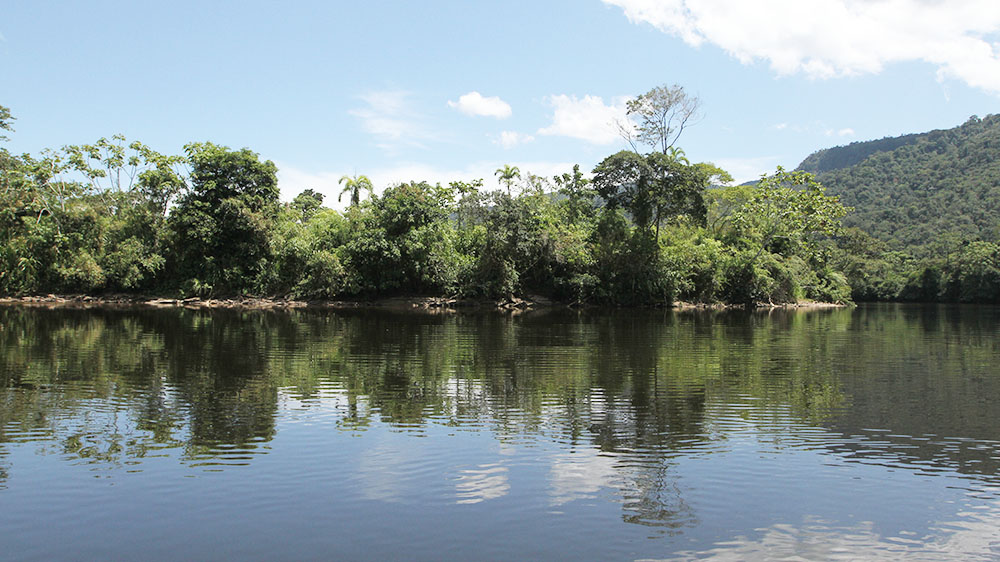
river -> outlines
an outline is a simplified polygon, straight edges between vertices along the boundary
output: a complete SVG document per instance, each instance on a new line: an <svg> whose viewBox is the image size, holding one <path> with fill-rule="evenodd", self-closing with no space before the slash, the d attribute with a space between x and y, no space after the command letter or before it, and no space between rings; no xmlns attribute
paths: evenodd
<svg viewBox="0 0 1000 562"><path fill-rule="evenodd" d="M845 559L968 560L1000 558L1000 307L868 305L852 309L746 311L542 310L520 314L297 310L293 311L0 307L0 559L419 560Z"/></svg>

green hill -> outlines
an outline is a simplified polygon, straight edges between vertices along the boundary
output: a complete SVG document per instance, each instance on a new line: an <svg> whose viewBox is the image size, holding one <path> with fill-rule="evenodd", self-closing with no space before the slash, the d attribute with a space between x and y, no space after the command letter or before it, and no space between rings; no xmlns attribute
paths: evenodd
<svg viewBox="0 0 1000 562"><path fill-rule="evenodd" d="M818 151L805 159L798 168L815 173L831 195L838 195L843 203L855 209L844 220L845 225L856 227L888 243L890 248L909 251L918 256L926 255L936 243L1000 239L1000 115L990 115L981 119L975 116L959 127L853 144Z"/></svg>
<svg viewBox="0 0 1000 562"><path fill-rule="evenodd" d="M820 150L810 155L799 165L798 169L815 174L837 170L856 165L876 153L892 151L899 147L914 143L924 135L918 134L910 134L897 137L888 137L878 140L854 142L849 145Z"/></svg>

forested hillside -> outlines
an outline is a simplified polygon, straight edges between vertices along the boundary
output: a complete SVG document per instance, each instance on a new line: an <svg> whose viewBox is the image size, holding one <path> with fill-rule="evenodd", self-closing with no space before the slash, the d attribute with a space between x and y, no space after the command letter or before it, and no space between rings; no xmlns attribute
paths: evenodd
<svg viewBox="0 0 1000 562"><path fill-rule="evenodd" d="M824 172L833 171L856 165L876 153L892 151L901 146L914 143L924 135L910 134L897 137L889 137L878 140L854 142L848 145L819 150L808 156L799 166L799 170L817 174Z"/></svg>
<svg viewBox="0 0 1000 562"><path fill-rule="evenodd" d="M989 115L984 118L973 117L957 128L860 143L818 151L804 160L798 169L815 172L820 182L845 205L854 208L842 221L849 230L839 239L843 252L839 265L848 275L856 300L938 300L972 302L1000 302L1000 190L1000 115Z"/></svg>
<svg viewBox="0 0 1000 562"><path fill-rule="evenodd" d="M818 151L804 160L798 169L815 173L831 194L839 196L842 203L855 209L844 220L845 226L854 226L884 241L897 250L907 249L920 257L936 251L936 246L944 239L998 241L1000 231L1000 115L991 115L981 119L973 117L957 128L860 143Z"/></svg>

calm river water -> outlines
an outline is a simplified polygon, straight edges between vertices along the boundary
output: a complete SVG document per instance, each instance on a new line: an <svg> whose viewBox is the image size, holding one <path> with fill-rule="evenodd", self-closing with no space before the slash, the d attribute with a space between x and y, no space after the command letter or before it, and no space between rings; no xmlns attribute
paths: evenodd
<svg viewBox="0 0 1000 562"><path fill-rule="evenodd" d="M356 311L239 312L235 311L0 308L0 559L480 560L577 559L845 559L968 560L1000 558L1000 308L885 306L840 310L745 312L638 311L427 314Z"/></svg>

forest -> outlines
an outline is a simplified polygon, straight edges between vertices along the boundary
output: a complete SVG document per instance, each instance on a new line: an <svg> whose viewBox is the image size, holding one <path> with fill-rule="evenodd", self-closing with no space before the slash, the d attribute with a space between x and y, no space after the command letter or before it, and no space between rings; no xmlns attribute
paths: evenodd
<svg viewBox="0 0 1000 562"><path fill-rule="evenodd" d="M577 166L555 177L540 177L506 164L495 173L504 188L489 192L481 180L434 185L418 180L377 188L364 174L340 179L349 206L343 211L327 208L322 194L308 188L289 202L280 202L276 166L248 148L234 149L204 141L187 144L182 155L166 155L120 136L20 156L0 147L0 294L10 296L55 293L219 297L250 296L321 300L365 300L393 296L447 296L480 299L538 296L566 303L670 306L675 302L744 304L909 299L994 302L1000 294L1000 270L990 210L969 202L970 229L948 218L929 224L905 210L870 204L885 199L920 202L928 209L967 196L957 188L1000 194L995 163L990 176L963 177L933 191L939 199L903 198L883 181L905 182L899 151L925 156L920 165L941 175L956 175L982 155L962 142L906 139L878 149L854 147L849 155L826 154L825 165L811 171L778 169L751 185L731 185L729 174L710 163L691 162L675 143L699 105L678 86L659 86L629 102L628 149L608 156L587 175ZM905 237L904 220L898 214L941 234L940 244L913 245L928 233ZM962 127L991 132L995 140L997 118L988 118ZM0 129L13 133L14 116L0 105ZM866 170L889 157L896 158L891 172ZM907 184L908 193L931 188ZM996 151L997 144L987 139L979 143Z"/></svg>
<svg viewBox="0 0 1000 562"><path fill-rule="evenodd" d="M860 143L819 151L804 160L797 170L815 172L818 181L852 211L844 217L835 266L847 275L855 300L907 300L961 302L1000 302L1000 121L1000 114L980 118L974 116L955 128Z"/></svg>

